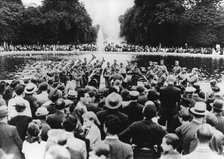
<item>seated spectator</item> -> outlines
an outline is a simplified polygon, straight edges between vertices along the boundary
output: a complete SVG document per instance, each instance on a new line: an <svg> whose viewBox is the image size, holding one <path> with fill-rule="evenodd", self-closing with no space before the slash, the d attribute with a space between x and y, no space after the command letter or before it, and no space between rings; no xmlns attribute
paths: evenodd
<svg viewBox="0 0 224 159"><path fill-rule="evenodd" d="M71 156L71 155L67 149L65 147L57 145L53 145L55 146L51 146L46 152L44 159L72 159Z"/></svg>

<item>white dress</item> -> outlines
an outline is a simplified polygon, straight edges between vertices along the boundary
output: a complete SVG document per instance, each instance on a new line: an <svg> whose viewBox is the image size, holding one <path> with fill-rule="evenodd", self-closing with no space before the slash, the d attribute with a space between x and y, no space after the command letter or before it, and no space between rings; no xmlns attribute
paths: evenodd
<svg viewBox="0 0 224 159"><path fill-rule="evenodd" d="M30 143L26 141L23 142L22 152L24 153L25 159L44 159L45 150L46 146L46 142L45 141L41 141L39 144L37 141L33 143Z"/></svg>

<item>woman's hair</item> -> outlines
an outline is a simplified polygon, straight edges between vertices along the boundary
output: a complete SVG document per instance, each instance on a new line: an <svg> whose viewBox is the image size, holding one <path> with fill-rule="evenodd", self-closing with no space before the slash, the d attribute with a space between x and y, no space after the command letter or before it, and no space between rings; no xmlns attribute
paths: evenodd
<svg viewBox="0 0 224 159"><path fill-rule="evenodd" d="M95 113L91 111L89 111L85 113L82 115L83 120L84 118L88 118L89 120L93 120L95 124L99 126L100 124L100 123Z"/></svg>
<svg viewBox="0 0 224 159"><path fill-rule="evenodd" d="M40 132L41 128L40 124L35 121L31 121L33 122L30 122L28 126L27 133L26 141L30 143L33 143L37 141L38 142L40 142Z"/></svg>

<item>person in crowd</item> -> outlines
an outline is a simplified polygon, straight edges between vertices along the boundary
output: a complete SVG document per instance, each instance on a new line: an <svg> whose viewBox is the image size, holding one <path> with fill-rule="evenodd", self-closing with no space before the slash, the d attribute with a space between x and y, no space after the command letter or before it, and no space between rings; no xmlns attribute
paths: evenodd
<svg viewBox="0 0 224 159"><path fill-rule="evenodd" d="M62 124L63 120L66 115L64 112L65 107L65 103L63 99L61 98L59 98L55 103L56 113L48 115L46 121L50 126L53 129L58 129L62 128Z"/></svg>
<svg viewBox="0 0 224 159"><path fill-rule="evenodd" d="M11 125L12 125L16 126L18 133L21 139L24 141L26 134L26 130L27 132L28 125L32 120L33 119L29 116L26 116L24 113L24 112L26 108L26 107L23 102L22 103L18 103L14 106L16 110L18 115L12 118L7 122Z"/></svg>
<svg viewBox="0 0 224 159"><path fill-rule="evenodd" d="M144 106L140 104L137 102L139 95L140 95L138 91L130 91L129 95L130 97L130 102L125 108L124 106L122 112L127 115L129 119L129 123L131 124L137 121L139 121L143 119L142 111Z"/></svg>
<svg viewBox="0 0 224 159"><path fill-rule="evenodd" d="M44 103L41 107L46 107L49 112L49 114L53 114L57 112L55 111L57 111L55 107L56 103L56 101L60 98L62 98L62 94L58 89L54 89L54 91L50 93L48 97L50 101Z"/></svg>
<svg viewBox="0 0 224 159"><path fill-rule="evenodd" d="M175 76L179 74L181 72L181 68L179 64L179 60L178 62L176 59L175 64L173 68L173 72Z"/></svg>
<svg viewBox="0 0 224 159"><path fill-rule="evenodd" d="M119 139L124 142L126 143L130 143L134 145L135 145L134 150L134 158L137 159L145 159L149 158L154 159L158 159L160 156L160 145L162 142L162 138L165 136L166 132L161 126L152 121L152 118L156 116L157 114L157 110L153 102L151 101L147 101L149 102L146 102L142 112L144 117L144 119L140 121L135 122L129 126L126 130L119 134Z"/></svg>
<svg viewBox="0 0 224 159"><path fill-rule="evenodd" d="M211 126L208 124L201 124L196 131L198 142L199 142L197 147L196 148L192 153L182 156L182 159L196 159L200 158L205 159L215 159L213 158L219 159L223 158L223 157L219 155L215 152L211 152L213 151L209 148L209 142L212 138L213 134L213 130Z"/></svg>
<svg viewBox="0 0 224 159"><path fill-rule="evenodd" d="M6 88L5 83L6 82L0 82L0 106L5 105L6 105L6 102L4 98L3 97L5 90L5 86Z"/></svg>
<svg viewBox="0 0 224 159"><path fill-rule="evenodd" d="M44 158L45 151L46 147L46 142L41 140L40 133L41 129L39 124L33 121L34 122L29 123L27 131L27 136L24 142L23 141L22 151L26 159L37 159Z"/></svg>
<svg viewBox="0 0 224 159"><path fill-rule="evenodd" d="M103 76L105 80L105 87L108 88L110 87L110 83L109 78L112 72L112 69L110 65L110 62L107 62L107 66L104 68L103 72Z"/></svg>
<svg viewBox="0 0 224 159"><path fill-rule="evenodd" d="M210 112L206 114L205 118L205 122L211 126L213 130L213 135L210 141L209 142L209 146L211 150L221 155L223 155L224 136L223 133L216 129L215 126L217 125L218 121L217 117L212 113ZM193 152L196 148L198 144L198 140L196 134L195 137L193 141L191 143L190 147L190 151Z"/></svg>
<svg viewBox="0 0 224 159"><path fill-rule="evenodd" d="M119 109L121 107L122 101L122 97L118 94L114 92L113 92L106 97L105 101L105 105L106 109L101 111L100 111L96 114L101 124L101 126L103 125L107 116L111 115L115 115L116 116L120 119L121 123L121 125L119 133L126 129L128 127L129 123L129 121L128 116L123 113L120 112ZM106 135L103 133L103 128L101 127L102 139Z"/></svg>
<svg viewBox="0 0 224 159"><path fill-rule="evenodd" d="M176 128L177 128L186 122L187 122L191 121L192 117L189 110L190 108L191 107L192 107L190 102L188 100L182 99L180 103L180 105L178 109L179 110L177 115L173 116L172 120L171 121L170 127L167 128L167 131L170 133L175 133Z"/></svg>
<svg viewBox="0 0 224 159"><path fill-rule="evenodd" d="M182 145L182 154L185 155L190 153L190 145L191 141L193 141L195 133L196 133L197 129L203 122L204 118L206 114L206 104L203 102L197 102L194 107L190 108L190 111L193 115L193 120L190 122L185 123L179 127L174 131L177 133L180 138Z"/></svg>
<svg viewBox="0 0 224 159"><path fill-rule="evenodd" d="M82 128L85 136L90 142L90 150L92 150L95 145L101 141L101 133L99 128L100 124L100 123L95 113L90 111L87 112L82 115L82 116L84 123L83 121L83 125Z"/></svg>
<svg viewBox="0 0 224 159"><path fill-rule="evenodd" d="M64 133L66 136L66 145L68 145L70 149L72 149L74 151L78 151L79 153L78 153L79 158L83 158L86 159L88 155L89 151L89 140L83 137L84 138L79 137L82 135L80 134L77 139L76 130L79 125L78 126L78 121L76 117L72 115L67 115L64 119L63 124L62 122L63 129L66 131L64 132L60 130L59 131L57 130L55 132L53 131L56 136L57 136L60 138L61 136L62 138ZM59 132L59 134L63 134L62 135L58 136L58 133ZM79 154L80 153L81 153L81 155ZM75 159L75 156L74 157Z"/></svg>
<svg viewBox="0 0 224 159"><path fill-rule="evenodd" d="M21 153L22 147L23 142L19 135L17 130L15 126L9 125L7 122L8 109L6 105L4 105L0 107L0 143L0 148L7 154L12 154L13 156L13 158L11 159L23 159L23 154Z"/></svg>
<svg viewBox="0 0 224 159"><path fill-rule="evenodd" d="M121 122L118 117L114 116L115 115L111 115L107 117L104 124L104 129L106 136L105 140L103 141L107 144L110 145L110 158L112 159L116 159L120 158L125 159L133 159L133 153L131 145L124 143L120 141L117 135L120 129L121 123Z"/></svg>
<svg viewBox="0 0 224 159"><path fill-rule="evenodd" d="M36 90L37 92L37 87L36 85L32 83L28 83L25 88L25 92L24 90L25 94L24 99L28 101L30 104L31 111L32 115L32 117L35 117L35 113L37 109L39 106L37 102L37 100L35 96Z"/></svg>
<svg viewBox="0 0 224 159"><path fill-rule="evenodd" d="M46 152L44 159L72 159L71 156L71 155L67 149L65 147L57 145L53 145L55 146L51 146Z"/></svg>
<svg viewBox="0 0 224 159"><path fill-rule="evenodd" d="M140 95L138 97L138 103L142 105L144 105L148 100L146 89L144 86L139 86L141 85L137 86L136 90L138 91Z"/></svg>
<svg viewBox="0 0 224 159"><path fill-rule="evenodd" d="M41 132L40 136L42 141L47 141L48 137L47 132L48 134L48 132L51 128L49 124L47 124L46 119L46 118L49 113L49 112L46 107L39 107L35 113L36 119L40 120L41 124Z"/></svg>
<svg viewBox="0 0 224 159"><path fill-rule="evenodd" d="M189 85L190 83L192 87L194 84L194 83L198 82L198 77L199 79L198 75L199 77L198 73L198 69L197 68L193 68L191 72L191 73L188 74L188 76L187 81L188 79Z"/></svg>
<svg viewBox="0 0 224 159"><path fill-rule="evenodd" d="M176 80L175 76L171 75L167 77L167 86L161 88L160 91L160 97L161 105L160 114L161 116L159 120L159 124L163 125L164 126L167 124L168 129L170 127L170 123L173 116L177 114L177 108L179 104L181 97L181 90L173 85Z"/></svg>
<svg viewBox="0 0 224 159"><path fill-rule="evenodd" d="M16 97L15 95L15 97L10 99L8 103L8 118L9 120L14 117L18 114L15 108L15 104L16 106L17 104L18 103L25 106L26 107L24 111L24 115L31 117L32 117L30 105L28 101L23 98L24 92L24 85L20 84L17 84L15 88Z"/></svg>
<svg viewBox="0 0 224 159"><path fill-rule="evenodd" d="M90 154L89 159L110 159L110 147L109 145L104 143L105 142L100 142L102 143L97 144L92 152L90 152Z"/></svg>
<svg viewBox="0 0 224 159"><path fill-rule="evenodd" d="M87 106L87 110L90 111L94 112L95 113L96 113L102 110L98 105L99 102L97 98L98 98L97 92L95 91L89 91L90 101L86 106Z"/></svg>
<svg viewBox="0 0 224 159"><path fill-rule="evenodd" d="M215 101L211 104L212 108L212 112L217 118L218 122L216 126L215 126L217 130L221 131L224 135L224 118L223 113L222 115L224 102L222 99L215 99Z"/></svg>
<svg viewBox="0 0 224 159"><path fill-rule="evenodd" d="M49 96L48 91L48 83L46 82L42 82L39 86L38 88L41 93L36 95L35 97L36 97L38 105L41 106L46 102L49 101L48 94Z"/></svg>
<svg viewBox="0 0 224 159"><path fill-rule="evenodd" d="M74 108L77 109L84 113L87 112L87 106L85 105L89 104L90 100L90 97L88 92L86 91L88 90L83 89L79 89L78 92L78 97L77 95L78 102L76 107Z"/></svg>
<svg viewBox="0 0 224 159"><path fill-rule="evenodd" d="M164 154L160 159L181 159L181 155L177 150L180 141L178 136L176 134L172 133L169 133L167 134L163 137L161 146L163 150Z"/></svg>

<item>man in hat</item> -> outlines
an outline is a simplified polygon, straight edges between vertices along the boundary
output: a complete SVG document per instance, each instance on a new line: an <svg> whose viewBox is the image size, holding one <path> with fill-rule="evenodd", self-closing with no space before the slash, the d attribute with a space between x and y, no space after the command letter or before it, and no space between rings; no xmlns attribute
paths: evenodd
<svg viewBox="0 0 224 159"><path fill-rule="evenodd" d="M197 128L201 125L207 112L206 109L206 104L203 102L197 102L194 107L190 108L190 111L193 115L193 120L191 122L185 123L176 129L175 131L179 136L182 141L182 153L185 155L190 153L190 145L191 141L193 141L195 133L197 132Z"/></svg>
<svg viewBox="0 0 224 159"><path fill-rule="evenodd" d="M15 105L17 105L17 103L21 103L19 104L23 103L23 104L26 108L23 113L24 113L24 115L32 117L30 105L28 101L23 98L24 92L24 86L20 84L17 84L16 88L15 86L15 90L16 96L15 97L9 100L8 105L8 118L9 120L18 114L17 113L17 112L15 108Z"/></svg>
<svg viewBox="0 0 224 159"><path fill-rule="evenodd" d="M151 101L147 101L149 102L146 102L142 112L144 119L140 121L135 122L129 126L126 130L119 134L119 139L124 142L126 143L130 143L130 140L132 145L135 145L134 150L134 158L148 158L155 159L159 158L160 154L153 148L158 147L162 143L162 139L166 133L166 132L161 126L151 120L151 119L157 115L157 110L153 102Z"/></svg>
<svg viewBox="0 0 224 159"><path fill-rule="evenodd" d="M17 115L9 120L8 122L11 126L12 125L16 126L18 133L19 134L21 139L24 140L25 140L26 133L28 126L28 125L32 120L33 119L29 116L26 116L26 114L24 114L24 112L26 108L26 107L23 102L19 103L19 102L14 106L17 112Z"/></svg>
<svg viewBox="0 0 224 159"><path fill-rule="evenodd" d="M9 125L7 124L7 120L8 110L6 105L0 107L0 143L0 148L7 154L13 154L14 157L11 159L23 159L23 156L21 152L22 148L23 141L21 139L19 135L15 126Z"/></svg>
<svg viewBox="0 0 224 159"><path fill-rule="evenodd" d="M39 106L37 103L37 100L34 94L36 93L37 87L34 83L28 83L25 88L25 92L24 90L25 94L24 99L28 101L30 104L31 111L32 115L32 117L35 117L35 113L37 109Z"/></svg>
<svg viewBox="0 0 224 159"><path fill-rule="evenodd" d="M98 112L97 115L98 118L102 126L104 124L105 120L108 115L113 115L117 116L120 120L121 122L121 126L119 132L119 133L126 129L128 127L129 123L129 121L128 116L123 113L122 113L118 110L121 106L122 102L122 97L118 94L114 92L113 92L106 97L105 102L106 109ZM101 132L103 132L103 128L101 126ZM102 134L103 137L106 135Z"/></svg>
<svg viewBox="0 0 224 159"><path fill-rule="evenodd" d="M62 123L65 116L66 116L64 112L65 107L65 103L63 99L61 98L59 98L55 103L56 113L48 115L46 121L50 126L53 129L61 129L62 127Z"/></svg>
<svg viewBox="0 0 224 159"><path fill-rule="evenodd" d="M5 90L6 85L5 87L5 82L0 82L0 106L5 105L6 105L6 102L4 98L3 99L3 95Z"/></svg>
<svg viewBox="0 0 224 159"><path fill-rule="evenodd" d="M176 115L172 118L171 123L169 127L167 127L167 131L170 133L175 133L176 128L177 128L183 124L185 122L191 121L192 117L190 114L190 110L189 112L190 107L192 107L191 103L188 100L182 99L180 103L180 107L179 105L178 110L179 110L177 115Z"/></svg>
<svg viewBox="0 0 224 159"><path fill-rule="evenodd" d="M36 119L40 120L42 126L41 127L41 134L40 134L42 142L43 141L47 141L48 137L47 132L48 134L48 132L51 128L49 124L47 124L46 119L46 118L49 113L49 112L46 107L39 107L35 113Z"/></svg>
<svg viewBox="0 0 224 159"><path fill-rule="evenodd" d="M215 99L215 101L211 104L212 108L212 113L216 116L218 120L218 124L216 125L216 129L220 131L224 134L224 117L222 113L223 111L223 107L224 101L221 99Z"/></svg>
<svg viewBox="0 0 224 159"><path fill-rule="evenodd" d="M129 94L131 102L130 100L130 103L125 107L123 107L122 112L127 115L129 119L129 123L131 124L137 121L139 121L143 119L142 111L143 109L143 105L142 105L137 102L138 98L139 94L140 95L138 91L131 91Z"/></svg>

